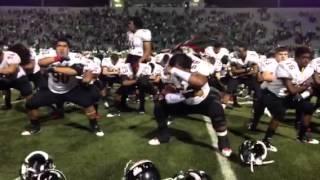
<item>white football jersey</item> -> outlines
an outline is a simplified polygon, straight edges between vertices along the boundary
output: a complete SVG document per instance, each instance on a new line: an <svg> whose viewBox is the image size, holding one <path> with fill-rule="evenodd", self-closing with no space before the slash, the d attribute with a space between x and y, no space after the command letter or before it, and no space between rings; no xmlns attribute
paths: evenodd
<svg viewBox="0 0 320 180"><path fill-rule="evenodd" d="M247 55L244 61L240 58L235 53L231 53L230 57L231 57L230 61L230 65L235 64L238 66L245 67L247 67L249 65L256 64L258 65L260 61L259 56L255 51L249 51L248 49L247 54ZM237 78L239 76L232 76L233 78Z"/></svg>
<svg viewBox="0 0 320 180"><path fill-rule="evenodd" d="M276 70L278 66L278 61L277 63L276 59L272 58L267 58L269 59L262 60L260 64L259 62L259 71L262 72L269 72L273 74L275 77L276 73ZM261 84L261 88L264 89L267 87L270 82L265 81Z"/></svg>
<svg viewBox="0 0 320 180"><path fill-rule="evenodd" d="M152 38L151 31L147 29L138 29L137 31L133 33L134 32L127 32L129 47L129 54L139 56L143 56L143 42L147 42L152 40Z"/></svg>
<svg viewBox="0 0 320 180"><path fill-rule="evenodd" d="M37 56L38 59L42 59L48 57L52 57L56 56L56 51L52 48L48 49L40 49L39 54Z"/></svg>
<svg viewBox="0 0 320 180"><path fill-rule="evenodd" d="M64 94L68 92L78 85L79 81L75 76L68 76L63 74L57 73L49 73L48 82L48 88L53 92L57 94ZM90 66L86 64L90 61L89 60L85 58L85 57L78 53L69 53L68 55L70 59L69 61L57 62L56 62L51 65L56 66L69 67L75 64L81 64L85 66L83 67ZM53 55L56 56L56 55L57 54ZM38 60L41 61L41 59Z"/></svg>
<svg viewBox="0 0 320 180"><path fill-rule="evenodd" d="M100 74L101 72L101 64L99 59L98 58L96 59L83 59L83 61L87 61L84 64L84 69L82 70L86 71L90 71L94 74Z"/></svg>
<svg viewBox="0 0 320 180"><path fill-rule="evenodd" d="M151 70L151 74L154 76L162 76L164 72L164 68L160 65L156 63L151 62L147 64L151 67L150 63L151 64L155 65L154 66L153 70L152 68Z"/></svg>
<svg viewBox="0 0 320 180"><path fill-rule="evenodd" d="M187 55L191 58L193 62L191 66L191 72L196 72L201 74L205 76L208 76L214 74L215 70L215 67L211 64L206 61L203 60L196 56L192 53L188 53Z"/></svg>
<svg viewBox="0 0 320 180"><path fill-rule="evenodd" d="M316 58L312 60L303 71L303 78L306 80L310 78L314 73L314 72L319 73L320 73L320 58Z"/></svg>
<svg viewBox="0 0 320 180"><path fill-rule="evenodd" d="M244 61L241 58L237 57L237 55L233 53L232 53L230 61L232 62L230 63L236 63L234 64L240 65L244 67L248 65L249 64L259 64L259 55L254 51L249 51L248 49L247 54L247 55Z"/></svg>
<svg viewBox="0 0 320 180"><path fill-rule="evenodd" d="M123 60L124 59L117 59L119 60L115 63L117 64L113 64L111 58L107 57L109 58L103 58L102 61L101 66L103 67L107 67L107 68L119 70L121 66L125 63Z"/></svg>
<svg viewBox="0 0 320 180"><path fill-rule="evenodd" d="M0 68L5 68L12 64L17 64L18 66L18 71L16 75L17 76L11 77L14 78L19 78L26 75L25 71L23 69L19 64L21 63L21 59L20 59L19 55L14 52L10 51L3 51L3 58L1 62L0 63Z"/></svg>
<svg viewBox="0 0 320 180"><path fill-rule="evenodd" d="M221 62L222 57L227 56L229 57L229 50L228 50L225 48L220 48L220 51L217 53L214 52L214 47L210 46L206 48L205 51L205 55L210 56L208 57L212 57L216 60L214 61L219 61Z"/></svg>
<svg viewBox="0 0 320 180"><path fill-rule="evenodd" d="M287 92L287 88L286 87L281 79L282 78L284 78L291 79L292 83L298 85L303 83L304 81L302 77L302 73L299 68L298 65L295 60L290 58L284 61L281 61L277 67L276 71L276 75L277 79L276 80L271 82L267 85L267 89L272 92L279 97L284 97L288 95L286 92Z"/></svg>
<svg viewBox="0 0 320 180"><path fill-rule="evenodd" d="M207 83L201 88L202 92L202 95L200 96L190 97L184 100L184 103L190 105L195 105L199 104L204 100L205 100L208 95L209 95L210 91L210 87L208 83ZM183 81L179 78L177 78L171 77L172 83L176 85L177 88L182 88L184 92L190 90L189 83L185 81ZM195 72L203 75L207 73L208 72L206 68L200 68L196 70L198 71L193 71ZM178 82L179 84L176 83Z"/></svg>
<svg viewBox="0 0 320 180"><path fill-rule="evenodd" d="M168 55L170 59L172 56L172 54L168 53L160 53L156 55L151 58L151 62L158 63L159 64L164 63L162 61L165 55Z"/></svg>
<svg viewBox="0 0 320 180"><path fill-rule="evenodd" d="M147 64L143 63L139 63L139 67L137 73L136 72L136 77L140 77L142 75L150 75L152 74L151 69L151 67ZM122 76L126 76L130 78L130 79L133 78L133 72L131 67L129 63L127 63L123 64L120 68L120 73L118 73Z"/></svg>
<svg viewBox="0 0 320 180"><path fill-rule="evenodd" d="M203 93L201 96L190 97L185 100L184 102L189 105L195 105L199 104L204 100L206 99L210 92L210 87L208 83L206 83L201 89ZM189 85L188 82L183 81L182 84L184 88L184 90L188 90Z"/></svg>

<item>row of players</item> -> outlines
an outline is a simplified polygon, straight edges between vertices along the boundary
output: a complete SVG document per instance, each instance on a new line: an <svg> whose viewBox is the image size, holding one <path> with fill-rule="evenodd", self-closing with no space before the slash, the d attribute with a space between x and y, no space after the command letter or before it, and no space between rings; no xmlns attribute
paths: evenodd
<svg viewBox="0 0 320 180"><path fill-rule="evenodd" d="M217 131L219 149L223 155L228 157L232 153L227 135L227 123L220 97L215 92L215 88L224 92L223 102L228 106L229 99L236 92L238 84L243 83L247 84L250 90L254 91L254 116L249 128L255 130L266 106L272 114L272 120L263 140L270 151L277 151L276 147L270 144L270 140L278 126L278 122L284 119L286 108L297 108L297 122L299 126L298 139L305 143L319 144L317 140L311 138L310 125L312 114L317 107L309 102L310 97L316 92L318 81L319 59L314 59L311 63L312 51L306 47L300 47L296 49L294 59L289 58L289 50L284 47L276 48L273 58L263 58L253 51L249 51L245 45L241 45L231 54L219 43L207 48L203 53L195 53L190 48L180 47L173 52L160 54L150 59L150 62L139 62L140 56L129 54L124 62L114 55L101 61L97 58L70 52L70 45L67 39L59 39L55 45L55 50L44 50L34 58L28 49L19 44L9 48L9 51L2 51L0 71L1 76L0 87L3 91L13 87L20 91L21 95L27 99L26 103L30 124L21 135L31 135L40 132L40 122L38 112L38 107L56 105L61 108L64 102L71 102L83 107L89 120L92 131L98 136L104 135L97 122L97 106L100 96L105 96L105 86L118 81L122 86L116 91L115 106L121 111L129 110L126 104L127 96L136 91L140 101L139 112L144 113L145 93L153 94L154 104L154 115L158 125L158 135L149 141L149 145L158 145L169 141L170 135L167 121L170 115L202 114L210 117L213 127ZM32 88L28 77L35 82L37 89L36 93L32 95Z"/></svg>

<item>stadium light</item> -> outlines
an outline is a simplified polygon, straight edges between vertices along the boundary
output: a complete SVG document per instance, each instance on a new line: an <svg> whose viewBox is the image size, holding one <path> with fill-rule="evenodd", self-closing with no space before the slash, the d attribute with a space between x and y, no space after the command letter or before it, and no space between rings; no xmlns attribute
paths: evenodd
<svg viewBox="0 0 320 180"><path fill-rule="evenodd" d="M123 1L125 0L112 0L112 7L118 8L122 8L124 6Z"/></svg>

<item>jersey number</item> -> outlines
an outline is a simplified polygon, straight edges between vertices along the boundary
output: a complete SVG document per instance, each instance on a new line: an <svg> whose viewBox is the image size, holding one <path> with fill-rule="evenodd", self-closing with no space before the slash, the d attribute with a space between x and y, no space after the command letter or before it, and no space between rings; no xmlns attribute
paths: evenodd
<svg viewBox="0 0 320 180"><path fill-rule="evenodd" d="M69 76L59 73L53 73L53 77L54 77L53 81L57 83L64 83L65 84L69 82Z"/></svg>

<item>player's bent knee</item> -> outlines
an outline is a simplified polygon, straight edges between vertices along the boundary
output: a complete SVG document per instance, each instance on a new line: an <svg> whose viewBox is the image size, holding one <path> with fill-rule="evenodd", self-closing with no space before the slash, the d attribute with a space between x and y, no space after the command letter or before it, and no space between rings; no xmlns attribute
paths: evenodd
<svg viewBox="0 0 320 180"><path fill-rule="evenodd" d="M95 119L96 117L96 111L94 110L89 110L91 111L86 111L86 116L90 119Z"/></svg>

